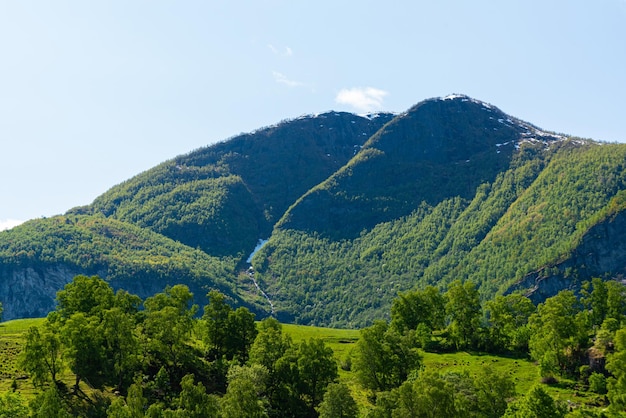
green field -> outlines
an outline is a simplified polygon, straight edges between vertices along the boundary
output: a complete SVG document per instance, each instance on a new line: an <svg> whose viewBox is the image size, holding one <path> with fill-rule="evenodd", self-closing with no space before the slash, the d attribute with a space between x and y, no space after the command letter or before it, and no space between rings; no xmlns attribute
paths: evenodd
<svg viewBox="0 0 626 418"><path fill-rule="evenodd" d="M499 372L510 376L515 383L517 396L523 395L534 385L540 381L536 365L527 359L514 358L476 353L459 352L441 354L423 353L423 363L425 368L446 371L458 372L467 370L471 374L475 374L480 368L491 367ZM354 397L364 410L369 404L367 393L360 388L352 371L345 369L347 359L351 356L359 336L359 330L335 329L288 324L283 324L283 331L296 342L313 338L320 338L333 350L339 366L339 378L351 388ZM18 369L18 356L21 351L26 331L31 327L42 323L44 319L23 319L0 323L0 392L11 390L12 386L17 385L17 390L28 398L36 392L23 371ZM546 387L552 396L571 405L599 405L601 400L598 396L585 391L573 382L561 379L559 384Z"/></svg>
<svg viewBox="0 0 626 418"><path fill-rule="evenodd" d="M452 353L422 353L424 367L428 369L435 369L441 372L458 372L467 371L473 376L481 368L490 367L502 374L508 375L515 383L517 397L522 396L529 391L531 387L540 382L537 365L532 361L525 358L517 358L480 353L463 352ZM359 330L334 329L295 325L283 325L283 330L292 337L295 342L313 337L323 339L334 351L338 364L341 364L354 348L359 336ZM560 379L559 383L545 387L551 396L572 406L596 406L602 404L602 396L587 392L575 382L565 379ZM354 397L362 408L366 408L370 403L367 397L367 393L359 387L354 373L339 368L339 378L351 388Z"/></svg>

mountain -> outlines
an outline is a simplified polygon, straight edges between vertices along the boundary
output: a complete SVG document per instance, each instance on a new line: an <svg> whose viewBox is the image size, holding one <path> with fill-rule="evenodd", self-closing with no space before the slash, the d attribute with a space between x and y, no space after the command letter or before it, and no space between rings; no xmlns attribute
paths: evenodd
<svg viewBox="0 0 626 418"><path fill-rule="evenodd" d="M390 112L360 116L342 112L330 112L325 114L305 116L234 137L226 141L176 157L113 187L89 205L71 209L64 216L30 221L23 225L0 233L0 301L4 304L4 319L43 315L54 308L55 293L78 274L96 274L110 281L114 287L128 290L145 297L163 289L166 284L184 283L189 285L201 302L208 290L216 288L230 296L232 302L245 305L261 315L266 306L258 307L258 301L263 300L249 279L242 284L237 270L260 238L269 238L274 223L297 197L329 176L354 156L369 137L394 117Z"/></svg>
<svg viewBox="0 0 626 418"><path fill-rule="evenodd" d="M316 231L335 238L354 238L364 229L370 229L377 224L407 215L423 202L433 205L453 196L471 198L480 184L493 181L497 174L508 169L516 144L539 137L551 142L558 137L547 135L530 125L508 116L493 106L462 96L450 96L443 100L426 100L400 115L369 139L359 154L325 181L305 194L285 215L277 226L281 228ZM317 213L313 219L309 213Z"/></svg>
<svg viewBox="0 0 626 418"><path fill-rule="evenodd" d="M5 307L5 318L43 314L53 306L54 293L76 274L99 274L114 285L145 297L171 283L188 283L202 304L202 296L213 287L223 291L234 304L246 305L259 315L275 314L283 321L347 327L361 326L386 315L396 293L431 284L444 288L455 279L474 281L484 299L512 291L527 292L537 303L566 287L575 289L591 277L622 278L625 268L626 147L551 133L506 114L492 105L461 95L424 100L402 114L357 115L335 112L297 118L173 158L110 189L88 206L71 209L63 216L32 221L0 234L0 299ZM252 270L246 261L260 239L269 239L252 258Z"/></svg>
<svg viewBox="0 0 626 418"><path fill-rule="evenodd" d="M367 139L393 118L393 114L383 113L364 117L342 112L330 112L313 116L305 116L234 138L168 161L113 188L98 198L87 208L77 209L83 213L97 213L144 227L212 255L240 257L251 252L259 238L268 238L274 223L297 198L347 163L360 149Z"/></svg>

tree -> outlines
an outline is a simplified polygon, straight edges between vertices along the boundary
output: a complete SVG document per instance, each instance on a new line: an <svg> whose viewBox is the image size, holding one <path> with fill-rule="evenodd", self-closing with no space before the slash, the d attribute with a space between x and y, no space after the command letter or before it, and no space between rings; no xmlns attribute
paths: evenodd
<svg viewBox="0 0 626 418"><path fill-rule="evenodd" d="M76 312L67 319L61 330L61 335L62 341L65 347L65 356L68 362L69 367L76 376L75 383L75 388L78 389L81 380L85 380L92 386L99 388L106 382L106 360L102 334L99 328L99 320L95 317L90 317L81 312Z"/></svg>
<svg viewBox="0 0 626 418"><path fill-rule="evenodd" d="M135 330L136 325L132 317L121 308L117 307L104 311L103 318L99 326L99 331L103 339L104 354L107 362L107 380L116 385L118 390L122 390L127 385L131 384L134 373L140 366L139 355L140 346Z"/></svg>
<svg viewBox="0 0 626 418"><path fill-rule="evenodd" d="M252 345L250 350L249 361L250 364L259 364L265 367L271 376L274 372L276 363L285 353L291 347L292 342L290 337L282 334L282 326L276 319L269 317L260 322L258 328L258 334Z"/></svg>
<svg viewBox="0 0 626 418"><path fill-rule="evenodd" d="M221 413L224 418L264 418L268 416L265 403L260 396L265 390L268 377L267 368L258 364L250 366L233 366L228 374L228 387L226 393L220 403L221 409Z"/></svg>
<svg viewBox="0 0 626 418"><path fill-rule="evenodd" d="M172 287L168 287L162 292L146 299L144 303L145 308L143 326L143 333L144 343L151 357L150 361L154 363L155 368L163 365L178 375L177 382L188 372L184 366L193 361L193 348L190 344L191 335L195 322L194 316L198 309L197 305L192 305L193 295L185 285L176 285ZM188 369L193 369L190 364Z"/></svg>
<svg viewBox="0 0 626 418"><path fill-rule="evenodd" d="M210 361L224 356L228 360L238 358L242 364L247 360L249 350L257 334L254 316L247 308L241 307L234 311L225 301L224 295L215 290L208 293L209 303L204 309L203 320L204 331L203 339L208 349Z"/></svg>
<svg viewBox="0 0 626 418"><path fill-rule="evenodd" d="M534 386L522 400L517 403L510 404L504 416L506 418L561 418L566 415L567 409L565 406L557 402L540 386Z"/></svg>
<svg viewBox="0 0 626 418"><path fill-rule="evenodd" d="M458 280L452 283L445 295L446 299L446 311L450 319L450 324L448 328L450 336L458 349L465 348L476 348L478 344L478 339L480 327L481 306L478 291L475 285L470 281L462 283Z"/></svg>
<svg viewBox="0 0 626 418"><path fill-rule="evenodd" d="M477 408L481 415L486 418L494 418L501 417L505 412L507 408L507 401L515 395L515 383L506 375L500 374L490 367L486 367L479 371L474 379L474 385L476 393Z"/></svg>
<svg viewBox="0 0 626 418"><path fill-rule="evenodd" d="M391 325L400 332L404 333L410 330L416 330L420 324L424 324L428 329L433 330L441 329L444 327L445 315L445 299L438 289L432 286L428 286L423 290L413 291L405 293L400 293L397 298L393 301L391 309Z"/></svg>
<svg viewBox="0 0 626 418"><path fill-rule="evenodd" d="M355 348L354 366L357 377L362 386L373 391L384 391L397 387L405 381L409 373L421 365L421 357L415 348L410 334L402 337L396 330L390 329L386 321L377 321L370 327L363 329Z"/></svg>
<svg viewBox="0 0 626 418"><path fill-rule="evenodd" d="M581 311L581 307L574 293L568 290L559 292L556 296L549 298L542 304L538 305L538 311L530 316L529 323L531 331L531 337L529 342L530 356L539 362L541 374L545 376L567 372L574 373L587 348L588 340L585 315Z"/></svg>
<svg viewBox="0 0 626 418"><path fill-rule="evenodd" d="M244 307L240 307L229 313L228 317L227 326L228 333L226 341L226 359L238 359L241 364L245 363L248 359L250 349L258 333L256 326L254 314Z"/></svg>
<svg viewBox="0 0 626 418"><path fill-rule="evenodd" d="M326 346L323 340L312 338L307 341L303 341L299 344L297 354L297 361L298 381L296 386L300 397L304 400L311 409L316 408L322 400L328 384L333 382L338 378L337 364L334 359L332 349Z"/></svg>
<svg viewBox="0 0 626 418"><path fill-rule="evenodd" d="M29 418L28 409L21 394L8 391L1 395L0 396L0 418Z"/></svg>
<svg viewBox="0 0 626 418"><path fill-rule="evenodd" d="M184 418L200 418L218 416L218 402L216 397L208 394L203 384L201 383L194 384L194 377L191 373L184 376L181 382L181 392L178 401L179 411L184 411Z"/></svg>
<svg viewBox="0 0 626 418"><path fill-rule="evenodd" d="M126 402L124 402L122 398L116 398L111 404L107 411L107 418L144 418L144 413L147 407L147 400L144 396L141 381L137 379L129 388L126 398Z"/></svg>
<svg viewBox="0 0 626 418"><path fill-rule="evenodd" d="M460 417L461 415L457 410L455 402L455 392L454 385L436 373L427 371L420 374L418 378L413 382L407 381L397 389L397 407L393 412L393 417L426 417L430 418L443 417Z"/></svg>
<svg viewBox="0 0 626 418"><path fill-rule="evenodd" d="M52 385L45 391L39 394L30 404L31 412L31 416L34 418L69 418L72 416L68 411L68 409L56 385Z"/></svg>
<svg viewBox="0 0 626 418"><path fill-rule="evenodd" d="M48 382L56 382L58 373L61 371L63 366L61 342L57 334L50 328L50 324L46 322L41 330L39 327L32 327L28 330L24 347L20 359L20 363L24 370L30 373L33 384L37 387L41 387Z"/></svg>
<svg viewBox="0 0 626 418"><path fill-rule="evenodd" d="M232 308L225 302L225 296L217 290L212 290L206 295L210 303L204 307L204 313L202 317L205 330L203 338L208 348L210 359L220 358L225 355L227 350L226 345L229 330L227 325L228 321L228 315L232 312Z"/></svg>
<svg viewBox="0 0 626 418"><path fill-rule="evenodd" d="M343 383L330 383L328 386L322 402L317 409L320 418L356 418L358 415L358 407L347 386Z"/></svg>
<svg viewBox="0 0 626 418"><path fill-rule="evenodd" d="M619 282L613 280L605 282L607 290L607 317L616 319L618 322L623 323L626 318L626 286Z"/></svg>
<svg viewBox="0 0 626 418"><path fill-rule="evenodd" d="M295 372L293 344L290 337L282 334L282 325L275 319L270 317L263 320L259 323L257 336L250 350L248 364L262 366L267 370L266 391L266 397L268 401L267 409L269 414L273 415L287 411L292 411L303 406L291 388Z"/></svg>
<svg viewBox="0 0 626 418"><path fill-rule="evenodd" d="M622 413L626 412L626 327L617 331L614 341L616 351L608 356L606 368L614 375L608 379L608 392L607 397L609 398L611 410Z"/></svg>
<svg viewBox="0 0 626 418"><path fill-rule="evenodd" d="M607 286L603 280L599 278L593 278L591 282L587 282L583 283L581 300L586 306L590 313L590 322L592 327L599 327L606 317L608 310L607 300L608 292ZM591 288L591 292L588 290Z"/></svg>
<svg viewBox="0 0 626 418"><path fill-rule="evenodd" d="M490 342L495 348L520 352L527 352L530 335L528 328L528 322L530 315L537 310L530 300L522 295L514 293L504 296L500 295L486 303L486 309L489 326L488 330Z"/></svg>
<svg viewBox="0 0 626 418"><path fill-rule="evenodd" d="M105 310L111 308L114 302L114 293L109 284L97 276L88 277L83 275L75 276L73 281L67 284L64 289L57 292L57 300L58 306L56 310L61 319L66 319L75 313L80 312L88 316L99 315Z"/></svg>

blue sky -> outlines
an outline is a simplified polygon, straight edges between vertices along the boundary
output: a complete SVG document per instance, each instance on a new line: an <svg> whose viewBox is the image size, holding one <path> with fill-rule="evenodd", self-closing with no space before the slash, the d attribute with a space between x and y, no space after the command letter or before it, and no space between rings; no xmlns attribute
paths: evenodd
<svg viewBox="0 0 626 418"><path fill-rule="evenodd" d="M500 107L503 111L549 130L601 140L626 142L626 0L394 1L298 1L294 0L218 1L95 1L0 0L0 144L3 160L0 166L0 227L36 217L57 215L75 206L87 204L110 187L165 160L241 133L304 114L335 110L362 112L382 110L403 111L425 98L463 93Z"/></svg>

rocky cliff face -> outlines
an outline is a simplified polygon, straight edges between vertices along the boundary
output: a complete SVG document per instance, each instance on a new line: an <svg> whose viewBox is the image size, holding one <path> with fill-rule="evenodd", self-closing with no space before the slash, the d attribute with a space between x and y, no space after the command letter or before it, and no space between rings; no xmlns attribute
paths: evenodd
<svg viewBox="0 0 626 418"><path fill-rule="evenodd" d="M3 319L8 320L19 318L41 317L45 316L54 309L56 292L61 289L77 275L81 273L76 270L61 263L44 267L0 267L0 276L6 279L0 282L0 301L4 306Z"/></svg>
<svg viewBox="0 0 626 418"><path fill-rule="evenodd" d="M56 307L56 293L61 290L78 275L96 275L106 280L108 274L105 270L89 274L79 267L63 264L55 264L46 266L28 266L20 267L0 265L0 275L4 280L0 281L0 301L3 305L4 311L2 316L4 320L27 318L44 317ZM166 286L178 284L173 280L169 281L159 280L113 280L108 282L114 290L123 289L144 299L164 290ZM196 296L196 302L202 306L206 301L205 297L206 291L199 283L188 283L188 287Z"/></svg>
<svg viewBox="0 0 626 418"><path fill-rule="evenodd" d="M575 291L579 290L582 282L590 280L595 277L623 280L626 273L626 211L621 211L589 229L582 239L580 244L567 259L553 266L549 266L530 274L510 288L509 292L522 289L527 289L527 294L534 303L539 303L549 297L555 296L561 290L570 289Z"/></svg>

